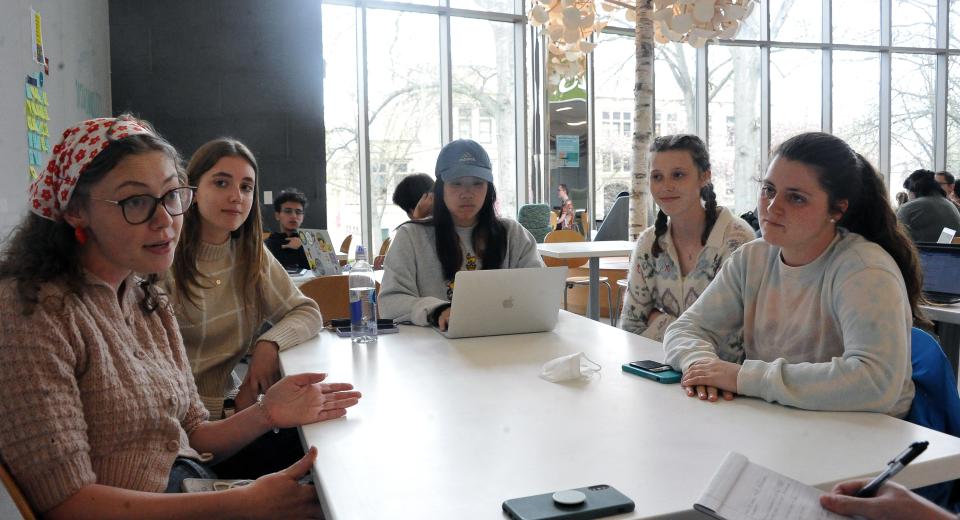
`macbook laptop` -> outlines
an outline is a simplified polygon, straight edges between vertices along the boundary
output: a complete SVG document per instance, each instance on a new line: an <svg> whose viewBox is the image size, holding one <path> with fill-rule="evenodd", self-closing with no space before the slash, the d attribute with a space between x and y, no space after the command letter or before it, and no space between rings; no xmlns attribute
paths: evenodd
<svg viewBox="0 0 960 520"><path fill-rule="evenodd" d="M550 331L556 326L567 273L567 267L536 268L460 271L456 274L454 294L451 309L451 319L447 330L439 332L449 338L460 338Z"/></svg>
<svg viewBox="0 0 960 520"><path fill-rule="evenodd" d="M923 274L923 294L930 302L943 304L960 302L960 245L924 243L917 243Z"/></svg>

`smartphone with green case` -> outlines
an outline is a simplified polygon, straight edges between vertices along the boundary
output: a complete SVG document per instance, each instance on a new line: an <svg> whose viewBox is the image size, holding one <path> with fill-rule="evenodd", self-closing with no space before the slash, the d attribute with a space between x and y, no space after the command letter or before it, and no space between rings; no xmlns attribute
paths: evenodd
<svg viewBox="0 0 960 520"><path fill-rule="evenodd" d="M665 384L679 383L683 373L674 370L668 365L650 360L641 360L628 363L622 364L622 371L633 374Z"/></svg>

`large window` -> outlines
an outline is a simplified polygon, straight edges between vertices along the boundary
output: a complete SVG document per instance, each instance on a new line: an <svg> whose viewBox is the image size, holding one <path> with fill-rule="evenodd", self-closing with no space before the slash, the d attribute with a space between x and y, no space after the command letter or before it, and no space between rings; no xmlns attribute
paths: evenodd
<svg viewBox="0 0 960 520"><path fill-rule="evenodd" d="M759 177L761 160L760 121L760 76L755 72L759 70L760 56L759 47L711 46L708 50L709 75L707 92L709 120L708 142L712 166L712 179L719 204L734 209L738 214L752 209L756 204L756 185L755 178Z"/></svg>
<svg viewBox="0 0 960 520"><path fill-rule="evenodd" d="M947 108L947 142L946 169L960 178L960 56L951 56L948 65L949 74Z"/></svg>
<svg viewBox="0 0 960 520"><path fill-rule="evenodd" d="M879 169L892 193L901 190L902 178L916 168L960 170L960 49L960 32L942 30L949 20L952 27L960 26L960 0L933 0L764 0L744 23L735 41L709 41L705 52L696 53L685 45L689 70L708 70L708 77L692 89L687 107L707 106L707 118L688 111L686 129L707 138L713 166L713 178L718 200L740 212L753 208L756 199L754 179L762 175L772 148L799 132L827 130L841 137ZM674 132L680 118L661 102L663 89L676 89L676 84L664 85L664 76L675 75L679 67L664 67L658 62L654 130L659 134ZM598 167L616 169L617 164L608 152L598 159ZM677 44L657 45L658 57L670 55ZM830 10L829 34L825 32L823 10ZM620 38L631 37L621 29L615 29ZM598 68L598 86L605 79ZM938 31L947 38L938 42ZM597 130L603 124L598 113ZM881 16L886 7L890 16Z"/></svg>
<svg viewBox="0 0 960 520"><path fill-rule="evenodd" d="M632 37L609 34L602 34L599 39L600 44L594 52L595 152L595 218L603 218L621 191L629 191L631 183L634 97L633 93L635 69L634 64L635 43Z"/></svg>
<svg viewBox="0 0 960 520"><path fill-rule="evenodd" d="M771 146L774 147L791 136L804 132L821 130L821 52L816 50L773 48L770 54L770 89Z"/></svg>
<svg viewBox="0 0 960 520"><path fill-rule="evenodd" d="M879 106L880 84L880 65L879 52L834 51L833 56L833 80L832 85L833 107L833 133L845 140L875 166L879 166L880 154L879 146L880 128Z"/></svg>
<svg viewBox="0 0 960 520"><path fill-rule="evenodd" d="M547 89L537 62L525 62L517 36L527 30L518 2L500 0L408 0L365 8L360 0L335 0L338 5L323 4L328 217L334 238L358 233L375 246L406 216L389 201L396 183L405 175L420 172L432 174L437 151L449 139L470 138L482 143L493 159L501 215L513 218L520 203L553 201L553 188L544 185L554 168L540 118L526 113L540 96L551 101L539 109L555 111L593 108L591 122L580 116L565 122L564 136L580 135L581 155L593 150L593 158L583 157L575 178L595 217L602 218L618 193L630 189L633 163L635 45L632 22L621 9L594 41L598 44L581 93L560 101L532 89ZM892 193L900 190L903 177L918 168L960 170L960 32L942 30L949 20L960 27L960 0L936 0L764 0L744 22L735 41L710 41L704 50L677 43L655 44L653 131L658 135L691 132L707 139L713 167L713 180L719 201L738 213L755 208L757 178L763 175L772 146L802 131L828 130L841 137L879 168ZM822 10L829 9L831 25L824 27ZM535 46L535 36L524 43Z"/></svg>
<svg viewBox="0 0 960 520"><path fill-rule="evenodd" d="M415 173L434 175L436 156L445 142L462 137L477 140L489 153L493 164L500 214L511 219L516 217L518 178L522 178L523 159L518 148L518 104L515 30L524 20L521 16L495 13L513 11L513 2L489 0L460 0L455 7L490 12L491 20L445 15L445 8L395 6L392 10L327 4L322 5L325 73L325 120L327 148L327 224L335 241L351 233L355 244L362 243L374 252L397 226L407 220L407 215L392 203L392 193L402 178ZM437 7L437 1L415 0L408 2Z"/></svg>
<svg viewBox="0 0 960 520"><path fill-rule="evenodd" d="M775 41L794 42L819 42L821 38L821 10L822 2L807 0L770 0L771 32L771 39Z"/></svg>
<svg viewBox="0 0 960 520"><path fill-rule="evenodd" d="M936 72L935 59L932 55L912 54L894 54L892 62L891 112L890 190L892 194L902 190L902 180L914 170L922 168L927 169L934 169L934 136L935 78Z"/></svg>
<svg viewBox="0 0 960 520"><path fill-rule="evenodd" d="M937 0L892 0L892 45L903 47L936 47L937 7Z"/></svg>
<svg viewBox="0 0 960 520"><path fill-rule="evenodd" d="M324 112L326 155L326 208L308 208L308 212L326 210L328 227L332 239L338 244L348 235L362 236L360 201L361 203L357 87L356 8L325 4L322 8L323 32L323 45L325 49L338 49L337 53L327 53L325 57Z"/></svg>
<svg viewBox="0 0 960 520"><path fill-rule="evenodd" d="M375 246L384 239L392 229L408 219L404 211L392 204L392 193L398 182L408 174L420 172L432 173L441 144L440 117L439 52L438 48L439 32L438 17L434 15L377 10L368 10L367 27L369 148L371 169L372 226Z"/></svg>
<svg viewBox="0 0 960 520"><path fill-rule="evenodd" d="M880 0L843 0L832 2L832 20L833 28L832 39L833 43L863 45L880 45Z"/></svg>
<svg viewBox="0 0 960 520"><path fill-rule="evenodd" d="M454 105L458 107L458 117L461 124L455 125L453 138L473 138L486 149L491 158L500 214L514 219L517 211L517 180L522 161L518 164L516 150L516 116L514 38L512 24L484 20L455 18L451 21L453 84ZM469 128L467 135L458 133Z"/></svg>

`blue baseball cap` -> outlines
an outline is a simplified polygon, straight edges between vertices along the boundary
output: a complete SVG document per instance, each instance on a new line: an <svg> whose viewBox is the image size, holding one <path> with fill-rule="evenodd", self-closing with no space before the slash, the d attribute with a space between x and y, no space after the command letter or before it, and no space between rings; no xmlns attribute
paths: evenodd
<svg viewBox="0 0 960 520"><path fill-rule="evenodd" d="M482 146L472 140L461 139L450 142L441 149L436 164L436 177L444 182L448 182L461 177L470 176L477 177L492 183L493 179L491 162L487 153Z"/></svg>

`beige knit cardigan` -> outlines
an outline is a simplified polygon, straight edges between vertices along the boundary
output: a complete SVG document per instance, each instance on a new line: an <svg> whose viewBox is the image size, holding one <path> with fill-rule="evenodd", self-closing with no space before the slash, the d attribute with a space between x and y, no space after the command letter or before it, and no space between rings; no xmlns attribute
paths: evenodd
<svg viewBox="0 0 960 520"><path fill-rule="evenodd" d="M120 294L88 272L80 296L68 293L63 283L48 283L41 287L40 303L30 315L24 316L14 280L7 279L0 282L0 454L35 509L43 514L86 486L94 483L140 491L163 492L174 460L178 455L201 458L189 445L189 436L208 416L199 398L172 310L166 304L149 314L139 307L144 294L133 274L122 283Z"/></svg>

